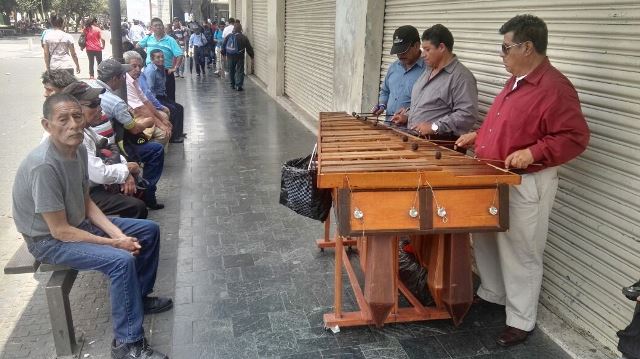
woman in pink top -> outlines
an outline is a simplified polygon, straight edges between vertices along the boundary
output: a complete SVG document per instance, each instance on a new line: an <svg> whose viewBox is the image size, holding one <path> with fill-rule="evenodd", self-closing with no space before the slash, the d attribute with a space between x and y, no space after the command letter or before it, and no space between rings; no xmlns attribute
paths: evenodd
<svg viewBox="0 0 640 359"><path fill-rule="evenodd" d="M88 56L89 64L89 71L90 79L94 79L94 59L96 59L98 66L102 60L102 51L105 46L105 40L101 36L101 29L96 25L97 21L96 17L91 19L87 20L83 32L85 36L86 40L86 51Z"/></svg>

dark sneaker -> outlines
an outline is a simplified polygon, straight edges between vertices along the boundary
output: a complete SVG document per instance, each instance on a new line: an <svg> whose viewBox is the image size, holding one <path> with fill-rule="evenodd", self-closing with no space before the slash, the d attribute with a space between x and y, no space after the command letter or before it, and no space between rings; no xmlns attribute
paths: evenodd
<svg viewBox="0 0 640 359"><path fill-rule="evenodd" d="M154 210L159 210L164 208L165 207L164 204L159 203L155 200L151 201L146 202L146 205L149 209Z"/></svg>
<svg viewBox="0 0 640 359"><path fill-rule="evenodd" d="M111 358L114 359L169 359L166 355L151 349L145 338L137 342L133 343L128 343L122 344L118 346L115 345L115 339L112 343L111 350Z"/></svg>
<svg viewBox="0 0 640 359"><path fill-rule="evenodd" d="M164 312L170 310L173 306L173 302L171 298L165 297L143 297L144 314L155 314Z"/></svg>
<svg viewBox="0 0 640 359"><path fill-rule="evenodd" d="M243 87L237 87L236 90L239 91L243 91Z"/></svg>

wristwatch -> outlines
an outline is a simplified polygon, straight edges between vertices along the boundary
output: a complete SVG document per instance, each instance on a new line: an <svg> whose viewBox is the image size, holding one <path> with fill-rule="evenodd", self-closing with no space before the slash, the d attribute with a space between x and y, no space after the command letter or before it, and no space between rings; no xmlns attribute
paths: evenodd
<svg viewBox="0 0 640 359"><path fill-rule="evenodd" d="M433 134L438 134L439 126L436 122L433 122L431 126L431 130L433 131Z"/></svg>

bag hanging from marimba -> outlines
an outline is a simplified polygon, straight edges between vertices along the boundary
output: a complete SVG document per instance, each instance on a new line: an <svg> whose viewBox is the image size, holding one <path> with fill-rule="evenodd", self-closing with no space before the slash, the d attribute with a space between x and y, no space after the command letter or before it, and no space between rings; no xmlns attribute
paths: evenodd
<svg viewBox="0 0 640 359"><path fill-rule="evenodd" d="M317 170L309 165L312 160L313 154L303 158L299 158L288 161L283 164L281 174L281 187L279 203L289 208L300 215L320 221L324 222L328 216L332 205L331 189L317 189Z"/></svg>

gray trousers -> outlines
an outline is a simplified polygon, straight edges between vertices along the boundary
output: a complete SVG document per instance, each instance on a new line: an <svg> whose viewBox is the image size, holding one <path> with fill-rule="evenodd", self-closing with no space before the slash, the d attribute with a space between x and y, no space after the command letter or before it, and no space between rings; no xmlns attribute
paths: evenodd
<svg viewBox="0 0 640 359"><path fill-rule="evenodd" d="M557 166L531 174L524 174L520 185L510 187L509 198L509 231L499 233L473 233L472 237L477 267L481 280L481 285L477 293L482 299L506 306L506 325L530 332L535 326L543 272L543 258L547 237L550 212L552 208L558 185Z"/></svg>

